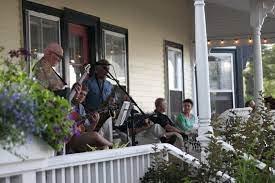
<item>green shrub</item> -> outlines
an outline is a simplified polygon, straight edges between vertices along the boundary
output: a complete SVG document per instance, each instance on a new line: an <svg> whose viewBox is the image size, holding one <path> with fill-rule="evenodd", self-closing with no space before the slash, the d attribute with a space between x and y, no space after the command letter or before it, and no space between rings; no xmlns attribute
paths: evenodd
<svg viewBox="0 0 275 183"><path fill-rule="evenodd" d="M3 146L10 149L14 145L24 143L24 138L29 133L31 133L42 138L57 151L61 150L66 139L70 138L72 122L67 119L67 115L70 109L68 101L63 98L56 96L51 92L44 88L31 78L30 79L25 71L24 73L24 67L26 64L25 57L29 57L32 55L21 49L10 52L11 57L0 56L0 96L3 95L7 99L5 104L4 100L0 100L0 104L7 107L0 110L0 141ZM17 100L14 105L11 105L11 110L8 110L8 106L12 103L14 95L18 95ZM18 118L14 118L18 113L22 115ZM33 117L33 121L28 119L31 115Z"/></svg>
<svg viewBox="0 0 275 183"><path fill-rule="evenodd" d="M153 161L153 163L146 174L141 180L144 182L158 183L183 182L198 182L202 183L215 182L222 182L221 177L217 176L217 172L220 171L234 178L237 183L268 183L275 182L275 178L269 168L270 167L275 168L274 164L275 152L275 131L274 114L268 109L264 107L263 103L260 103L256 110L251 113L249 118L245 120L233 112L228 117L228 119L219 120L214 118L211 123L214 129L214 134L210 139L210 143L205 151L208 155L206 162L208 163L201 162L201 167L196 169L191 167L185 163L175 163L175 161L168 162L160 158ZM225 150L217 138L221 138L226 142L230 144L234 147L235 151L231 151ZM257 159L268 165L264 169L260 170L257 166ZM230 182L230 180L226 180L225 182ZM243 158L245 154L247 158Z"/></svg>

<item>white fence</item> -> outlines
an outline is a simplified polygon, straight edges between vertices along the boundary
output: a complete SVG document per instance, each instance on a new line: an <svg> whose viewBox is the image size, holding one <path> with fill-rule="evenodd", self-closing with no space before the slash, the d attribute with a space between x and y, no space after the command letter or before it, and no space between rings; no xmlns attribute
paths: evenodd
<svg viewBox="0 0 275 183"><path fill-rule="evenodd" d="M0 166L0 183L66 183L86 183L90 182L101 183L130 183L139 182L139 178L144 175L150 165L151 159L151 155L153 152L152 145L147 145L143 146L129 147L128 148L90 152L59 156L43 160L29 161L22 162L3 165Z"/></svg>
<svg viewBox="0 0 275 183"><path fill-rule="evenodd" d="M145 173L148 169L152 160L152 154L155 153L151 145L143 145L141 146L129 147L125 148L82 153L54 157L42 160L31 160L20 162L0 165L0 183L89 183L134 183L139 182L139 179L144 176ZM199 162L193 157L183 152L170 144L157 144L158 150L165 148L169 151L169 153L179 157L184 160L197 166L199 166Z"/></svg>
<svg viewBox="0 0 275 183"><path fill-rule="evenodd" d="M143 145L139 146L117 149L91 152L60 156L55 157L43 160L29 161L0 165L0 183L92 183L137 183L144 175L150 166L153 153L157 153L153 149L154 145ZM165 159L169 159L169 154L174 156L185 162L195 167L199 167L201 166L198 160L194 157L169 144L157 144L157 151L164 149L166 149L168 153ZM222 176L224 181L228 180L235 181L231 177L221 172L217 172L217 175Z"/></svg>

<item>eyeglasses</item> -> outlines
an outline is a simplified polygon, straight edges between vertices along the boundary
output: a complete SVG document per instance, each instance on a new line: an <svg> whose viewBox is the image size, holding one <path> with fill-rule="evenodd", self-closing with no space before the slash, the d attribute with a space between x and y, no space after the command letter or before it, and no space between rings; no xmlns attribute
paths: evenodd
<svg viewBox="0 0 275 183"><path fill-rule="evenodd" d="M63 56L56 53L52 51L51 53L52 53L57 56L60 60L63 60L65 58Z"/></svg>
<svg viewBox="0 0 275 183"><path fill-rule="evenodd" d="M105 70L109 70L109 66L103 66L102 68Z"/></svg>

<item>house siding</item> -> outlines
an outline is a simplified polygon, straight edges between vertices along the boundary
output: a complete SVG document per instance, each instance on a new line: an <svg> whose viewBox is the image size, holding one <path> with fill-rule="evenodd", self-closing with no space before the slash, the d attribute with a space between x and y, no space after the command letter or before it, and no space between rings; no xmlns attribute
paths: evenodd
<svg viewBox="0 0 275 183"><path fill-rule="evenodd" d="M4 46L5 48L4 52L6 53L11 49L15 49L21 46L22 44L22 39L21 33L23 29L22 30L21 25L22 19L18 17L21 17L21 3L17 0L4 0L6 1L1 1L0 10L0 46Z"/></svg>
<svg viewBox="0 0 275 183"><path fill-rule="evenodd" d="M184 69L185 97L192 98L193 94L192 73L190 54L191 41L193 38L193 14L193 1L185 0L174 0L170 1L156 0L141 0L137 1L121 0L54 0L32 0L33 2L60 9L67 8L99 17L101 21L122 27L128 29L129 39L129 77L130 93L144 111L153 111L155 98L160 97L165 97L165 83L164 50L164 39L184 45ZM7 48L14 48L23 44L19 41L22 40L22 27L20 23L22 19L19 0L11 0L0 7L1 22L5 23L1 25L0 34L1 38L0 43L7 46ZM2 17L10 17L8 21Z"/></svg>

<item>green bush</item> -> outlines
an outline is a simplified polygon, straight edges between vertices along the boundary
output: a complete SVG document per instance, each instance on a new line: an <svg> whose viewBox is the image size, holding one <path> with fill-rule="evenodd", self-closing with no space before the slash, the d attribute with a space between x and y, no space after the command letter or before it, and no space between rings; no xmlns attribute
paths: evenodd
<svg viewBox="0 0 275 183"><path fill-rule="evenodd" d="M210 140L208 147L205 151L208 154L206 162L208 163L201 162L201 167L196 169L191 167L185 163L176 163L179 161L173 161L167 162L161 158L155 157L152 165L148 171L142 179L142 182L158 183L183 182L197 182L204 183L221 181L221 177L217 176L217 172L220 171L232 177L239 183L270 183L275 182L275 178L269 168L270 167L275 168L274 164L275 152L275 129L274 114L261 103L250 115L250 117L246 120L234 113L228 116L228 119L221 120L213 119L211 123L214 129L214 133ZM222 139L234 147L235 151L231 151L225 150L217 138ZM257 160L259 160L267 165L264 169L257 168ZM224 182L231 182L228 180Z"/></svg>
<svg viewBox="0 0 275 183"><path fill-rule="evenodd" d="M24 137L26 137L27 133L31 133L42 138L57 151L61 150L65 141L71 136L71 127L73 122L67 119L67 115L70 109L68 101L63 98L56 96L51 92L44 88L31 78L30 79L25 71L24 73L24 67L26 64L25 57L29 57L32 55L21 49L10 52L11 57L0 56L0 94L6 94L4 95L8 102L4 103L1 99L0 104L8 107L11 102L12 104L12 96L16 95L20 96L16 104L12 108L18 108L18 111L12 110L9 111L4 108L0 110L1 119L0 124L0 141L3 146L9 148L14 145L24 143ZM23 120L31 115L33 116L33 124L28 120ZM13 118L18 112L21 114L20 118ZM8 133L7 129L15 129L12 133ZM15 107L22 103L27 105L19 107ZM27 107L31 104L32 108ZM25 111L29 111L28 115ZM4 49L0 49L0 52ZM11 141L7 141L8 138Z"/></svg>

